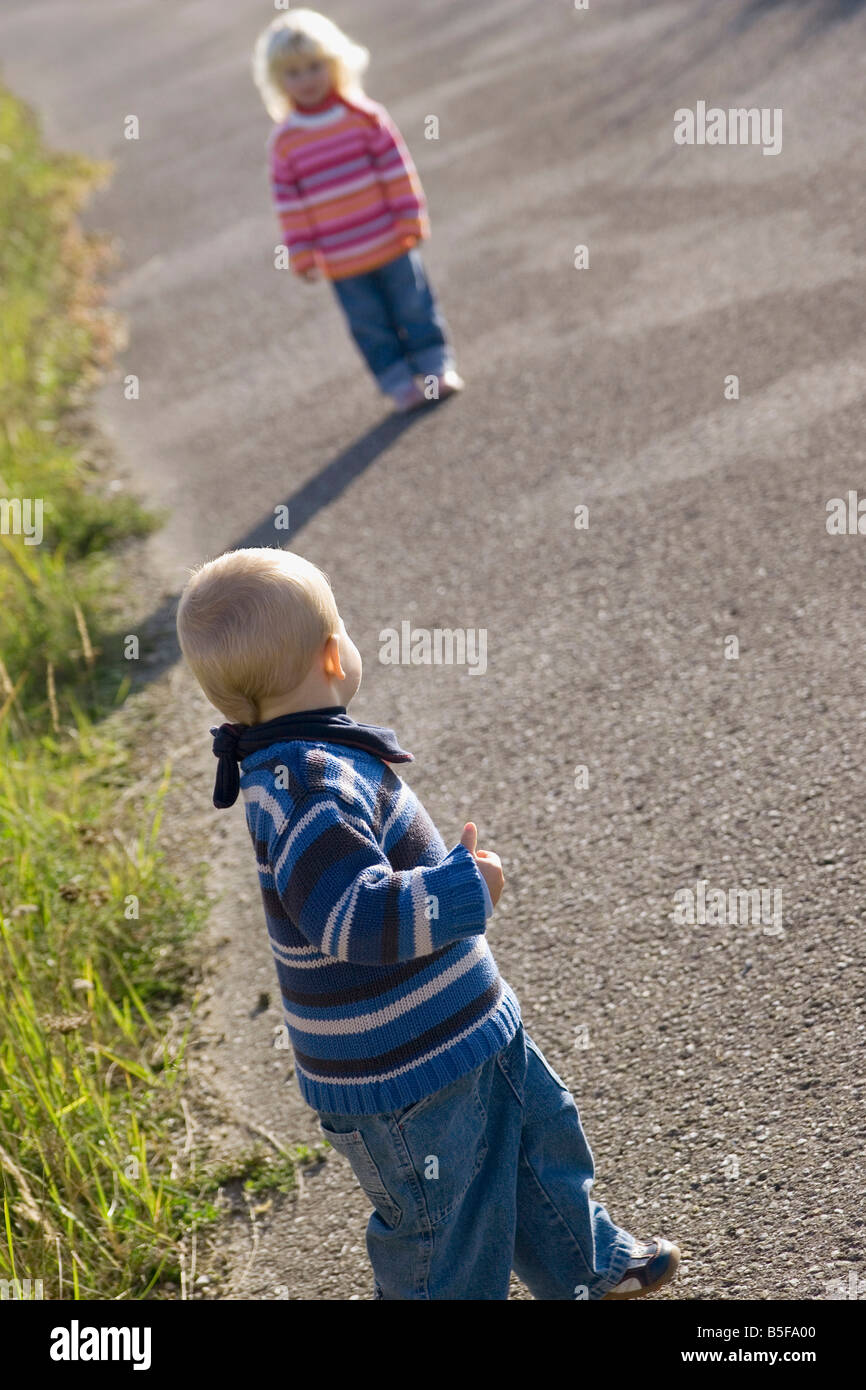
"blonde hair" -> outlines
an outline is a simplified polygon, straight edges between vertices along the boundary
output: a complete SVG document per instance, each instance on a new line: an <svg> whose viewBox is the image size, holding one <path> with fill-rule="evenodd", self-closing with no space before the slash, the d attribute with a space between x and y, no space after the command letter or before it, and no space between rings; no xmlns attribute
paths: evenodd
<svg viewBox="0 0 866 1390"><path fill-rule="evenodd" d="M304 54L329 62L334 87L341 95L361 97L363 93L360 79L369 62L369 51L349 39L335 23L321 14L310 9L296 8L280 14L260 33L253 50L253 76L268 112L274 121L283 121L292 109L292 102L278 79L279 68L287 57Z"/></svg>
<svg viewBox="0 0 866 1390"><path fill-rule="evenodd" d="M181 597L177 617L178 638L184 657L209 700L232 722L250 725L260 722L261 702L290 693L308 674L314 657L330 635L340 631L339 613L327 576L309 561L292 552L274 548L246 548L228 552L194 569Z"/></svg>

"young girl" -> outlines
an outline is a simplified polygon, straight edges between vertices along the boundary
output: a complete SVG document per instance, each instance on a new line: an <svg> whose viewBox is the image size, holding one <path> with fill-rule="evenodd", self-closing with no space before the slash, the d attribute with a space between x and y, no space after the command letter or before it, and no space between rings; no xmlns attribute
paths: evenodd
<svg viewBox="0 0 866 1390"><path fill-rule="evenodd" d="M258 38L253 57L254 78L271 117L278 123L268 142L272 192L293 271L308 282L323 275L331 281L353 337L382 391L393 399L398 410L408 411L462 389L444 321L428 280L417 244L430 234L425 199L411 156L387 111L365 95L359 82L370 58L367 50L352 42L331 20L311 10L295 9L277 16ZM424 392L414 378L424 377Z"/></svg>

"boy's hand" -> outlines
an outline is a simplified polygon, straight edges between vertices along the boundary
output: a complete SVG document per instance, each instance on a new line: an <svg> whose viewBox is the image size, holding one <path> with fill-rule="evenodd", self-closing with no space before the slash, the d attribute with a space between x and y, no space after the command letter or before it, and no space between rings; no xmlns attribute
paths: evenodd
<svg viewBox="0 0 866 1390"><path fill-rule="evenodd" d="M464 845L476 860L477 867L485 881L494 907L501 894L504 878L499 857L495 853L477 849L477 828L474 823L469 822L465 826L460 843Z"/></svg>

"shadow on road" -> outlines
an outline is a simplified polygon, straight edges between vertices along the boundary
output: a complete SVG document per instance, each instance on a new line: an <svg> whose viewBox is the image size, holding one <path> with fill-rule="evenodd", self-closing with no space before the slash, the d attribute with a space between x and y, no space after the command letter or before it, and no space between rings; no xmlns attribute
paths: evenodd
<svg viewBox="0 0 866 1390"><path fill-rule="evenodd" d="M226 543L225 549L291 545L299 532L324 508L336 499L412 425L426 410L403 415L390 415L339 453L314 476L286 498L274 504L259 523L240 537ZM138 625L141 646L145 654L136 666L132 684L132 690L141 689L174 665L181 655L177 640L175 622L180 592L169 596ZM105 651L121 651L126 633L114 632L105 636L102 646ZM288 510L288 530L276 530L275 513L277 505Z"/></svg>
<svg viewBox="0 0 866 1390"><path fill-rule="evenodd" d="M852 18L866 7L866 0L749 0L738 19L737 27L741 29L747 28L771 12L785 8L802 10L811 22L807 27L809 31Z"/></svg>

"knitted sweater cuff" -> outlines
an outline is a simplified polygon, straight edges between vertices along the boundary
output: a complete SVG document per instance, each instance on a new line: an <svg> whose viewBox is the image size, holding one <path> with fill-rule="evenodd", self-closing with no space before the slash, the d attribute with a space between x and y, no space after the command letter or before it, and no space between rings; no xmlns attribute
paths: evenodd
<svg viewBox="0 0 866 1390"><path fill-rule="evenodd" d="M476 935L484 934L486 926L486 903L483 880L473 857L462 844L458 844L437 866L435 886L430 884L432 892L438 899L438 914L431 922L431 932L434 950L446 945L453 941Z"/></svg>
<svg viewBox="0 0 866 1390"><path fill-rule="evenodd" d="M398 234L404 237L411 237L417 240L424 240L430 237L430 224L426 216L420 216L415 218L405 217L398 220L396 225Z"/></svg>
<svg viewBox="0 0 866 1390"><path fill-rule="evenodd" d="M291 269L294 273L299 274L315 266L316 262L315 252L312 250L302 250L304 251L294 252L290 251L290 265Z"/></svg>

